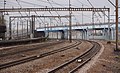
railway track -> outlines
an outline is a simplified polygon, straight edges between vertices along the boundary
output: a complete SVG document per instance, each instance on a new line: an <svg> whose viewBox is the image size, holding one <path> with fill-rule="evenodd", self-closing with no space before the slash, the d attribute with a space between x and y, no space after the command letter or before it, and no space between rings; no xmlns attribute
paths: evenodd
<svg viewBox="0 0 120 73"><path fill-rule="evenodd" d="M90 58L92 58L96 55L94 54L98 54L97 53L100 49L101 47L98 43L90 41L89 42L93 44L93 47L89 49L82 54L76 57L69 61L64 63L61 65L57 67L56 67L47 73L74 73L80 68L84 65L89 61L92 59Z"/></svg>
<svg viewBox="0 0 120 73"><path fill-rule="evenodd" d="M46 40L48 38L44 37L41 37L43 38L38 38L28 39L16 40L8 40L0 41L0 47L4 47L17 45L27 44L31 43L42 42Z"/></svg>
<svg viewBox="0 0 120 73"><path fill-rule="evenodd" d="M77 46L78 45L82 43L79 41L78 41L73 44L59 49L48 52L45 53L32 56L21 59L10 62L2 64L0 64L0 69L2 69L6 68L20 64L34 60L42 58L53 54L67 50Z"/></svg>
<svg viewBox="0 0 120 73"><path fill-rule="evenodd" d="M54 45L59 44L64 42L65 41L60 41L58 42L50 43L44 44L41 46L40 46L33 48L26 49L17 51L11 51L6 53L0 54L0 57L4 57L10 55L12 55L20 53L32 51L37 50L41 48L44 48L45 47Z"/></svg>

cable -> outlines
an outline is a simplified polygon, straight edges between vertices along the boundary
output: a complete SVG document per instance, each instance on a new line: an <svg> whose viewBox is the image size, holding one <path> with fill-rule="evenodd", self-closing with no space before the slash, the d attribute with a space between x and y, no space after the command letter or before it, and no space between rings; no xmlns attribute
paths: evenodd
<svg viewBox="0 0 120 73"><path fill-rule="evenodd" d="M16 1L20 7L21 9L22 7L18 1L19 0L16 0Z"/></svg>
<svg viewBox="0 0 120 73"><path fill-rule="evenodd" d="M53 13L52 15L51 11L48 12L53 16ZM55 18L53 19L55 19L57 23L59 23Z"/></svg>
<svg viewBox="0 0 120 73"><path fill-rule="evenodd" d="M38 6L45 7L45 6L32 3L24 1L21 0L21 2L32 5L37 5Z"/></svg>
<svg viewBox="0 0 120 73"><path fill-rule="evenodd" d="M53 8L54 8L52 4L51 4L49 0L47 0L52 7ZM61 15L56 11L55 11L58 15L59 16ZM70 20L66 18L68 21ZM53 0L52 1L53 3Z"/></svg>
<svg viewBox="0 0 120 73"><path fill-rule="evenodd" d="M53 4L60 5L58 6L66 7L61 4L57 3L52 0ZM65 5L66 5L66 4L65 3Z"/></svg>
<svg viewBox="0 0 120 73"><path fill-rule="evenodd" d="M53 8L54 8L50 2L48 1L50 0L47 0L52 7ZM59 16L61 15L56 11L55 11L58 15ZM53 16L51 12L49 11L52 16ZM54 18L57 22L58 23L59 23L55 18Z"/></svg>
<svg viewBox="0 0 120 73"><path fill-rule="evenodd" d="M39 16L37 12L35 10L34 12ZM44 24L43 20L40 18L39 18L42 22Z"/></svg>
<svg viewBox="0 0 120 73"><path fill-rule="evenodd" d="M79 25L80 23L75 16L76 15L72 15L75 17L75 21L76 19ZM81 28L83 27L81 26L80 26Z"/></svg>
<svg viewBox="0 0 120 73"><path fill-rule="evenodd" d="M16 0L18 4L20 7L21 9L22 7L18 1L19 0ZM28 17L28 14L26 12L25 13ZM20 12L19 13L22 15Z"/></svg>
<svg viewBox="0 0 120 73"><path fill-rule="evenodd" d="M88 0L87 0L92 7L93 9L94 7L90 1ZM102 16L97 12L100 18L102 18ZM96 14L95 15L99 21L100 23L100 21Z"/></svg>
<svg viewBox="0 0 120 73"><path fill-rule="evenodd" d="M83 3L78 0L77 0L78 2L85 6L89 6Z"/></svg>
<svg viewBox="0 0 120 73"><path fill-rule="evenodd" d="M46 3L48 3L48 2L41 0L36 0L38 1Z"/></svg>
<svg viewBox="0 0 120 73"><path fill-rule="evenodd" d="M113 1L108 0L115 8L116 6L111 2Z"/></svg>
<svg viewBox="0 0 120 73"><path fill-rule="evenodd" d="M51 3L57 5L65 7L61 4L57 3L52 0L49 1L53 2ZM47 1L41 0L36 0L44 3L48 3L49 4Z"/></svg>

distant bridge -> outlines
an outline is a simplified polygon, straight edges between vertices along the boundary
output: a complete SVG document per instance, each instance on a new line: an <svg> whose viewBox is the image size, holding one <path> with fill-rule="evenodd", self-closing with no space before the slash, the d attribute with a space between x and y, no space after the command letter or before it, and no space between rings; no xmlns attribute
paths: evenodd
<svg viewBox="0 0 120 73"><path fill-rule="evenodd" d="M108 23L93 23L95 24L91 23L79 24L72 24L72 28L73 30L76 29L87 29L100 28L108 28L109 24L110 26L110 28L114 28L115 24L115 22L109 22L111 23L106 22ZM69 29L69 25L64 25L66 26L60 25L62 26L49 26L45 27L37 28L37 31L41 31L50 30L68 30ZM120 25L120 22L119 23Z"/></svg>

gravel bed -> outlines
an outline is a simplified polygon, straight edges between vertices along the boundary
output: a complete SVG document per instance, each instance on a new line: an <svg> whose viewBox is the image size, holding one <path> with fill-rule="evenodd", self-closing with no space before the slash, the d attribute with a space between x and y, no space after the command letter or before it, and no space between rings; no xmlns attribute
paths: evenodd
<svg viewBox="0 0 120 73"><path fill-rule="evenodd" d="M57 53L53 55L48 56L40 59L29 62L19 65L5 69L1 70L0 73L45 73L50 70L57 66L58 66L63 63L70 60L71 59L79 55L86 50L92 47L92 44L88 42L84 41L85 42L81 42L83 43L77 47L79 48L70 49L59 53Z"/></svg>
<svg viewBox="0 0 120 73"><path fill-rule="evenodd" d="M3 54L11 52L21 51L22 50L32 48L41 46L45 44L49 44L49 43L53 42L53 43L57 41L47 41L45 42L39 43L35 43L23 45L12 46L8 47L2 47L0 50L0 55Z"/></svg>
<svg viewBox="0 0 120 73"><path fill-rule="evenodd" d="M56 44L56 46L52 45L51 46L47 46L44 48L39 48L41 49L31 51L19 53L14 55L10 55L5 57L1 57L0 60L0 64L2 64L6 62L14 61L15 60L20 59L34 55L40 54L50 51L57 49L58 49L65 46L70 45L71 44L67 41L65 41L65 42L60 44ZM72 44L75 42L71 43Z"/></svg>
<svg viewBox="0 0 120 73"><path fill-rule="evenodd" d="M86 72L88 73L120 73L120 52L114 52L114 50L115 46L112 44L107 44L107 41L98 41L101 42L104 46L104 50L102 54L98 59L96 63Z"/></svg>

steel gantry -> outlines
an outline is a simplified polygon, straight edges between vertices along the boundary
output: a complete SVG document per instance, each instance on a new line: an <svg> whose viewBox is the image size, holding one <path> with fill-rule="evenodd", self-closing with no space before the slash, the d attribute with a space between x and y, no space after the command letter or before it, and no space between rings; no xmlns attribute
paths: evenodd
<svg viewBox="0 0 120 73"><path fill-rule="evenodd" d="M33 16L35 17L44 18L61 18L70 17L68 16L39 16L33 15L31 16L9 16L12 18L29 18Z"/></svg>
<svg viewBox="0 0 120 73"><path fill-rule="evenodd" d="M65 15L67 16L40 16L33 15L29 16L10 16L9 19L9 27L10 25L9 30L10 36L9 36L11 40L12 34L12 27L11 29L12 25L12 22L16 19L23 19L21 18L25 19L23 18L31 19L30 30L31 28L31 33L34 37L35 24L36 17L37 18L45 18L43 19L48 18L68 18L70 16ZM27 21L27 36L28 34L28 19ZM17 24L17 37L18 35L18 22ZM48 27L43 27L46 28ZM43 23L44 23L44 22L43 21ZM23 28L23 25L22 26ZM23 33L23 30L22 31Z"/></svg>
<svg viewBox="0 0 120 73"><path fill-rule="evenodd" d="M110 8L74 8L70 7L70 2L69 4L69 8L46 8L48 7L44 8L12 8L0 9L0 12L25 12L38 11L69 11L69 27L70 25L69 29L70 31L68 32L70 32L69 36L70 38L69 39L71 43L71 38L72 40L71 35L71 19L72 21L71 16L72 11L86 11L99 12L103 12L107 11L108 13L108 23L110 23ZM110 39L110 31L109 33L109 41ZM108 28L110 28L110 25L108 25ZM109 31L109 30L108 29L108 31Z"/></svg>
<svg viewBox="0 0 120 73"><path fill-rule="evenodd" d="M111 9L109 8L8 8L4 9L0 9L0 12L24 12L37 11L91 11L98 12L109 11Z"/></svg>

